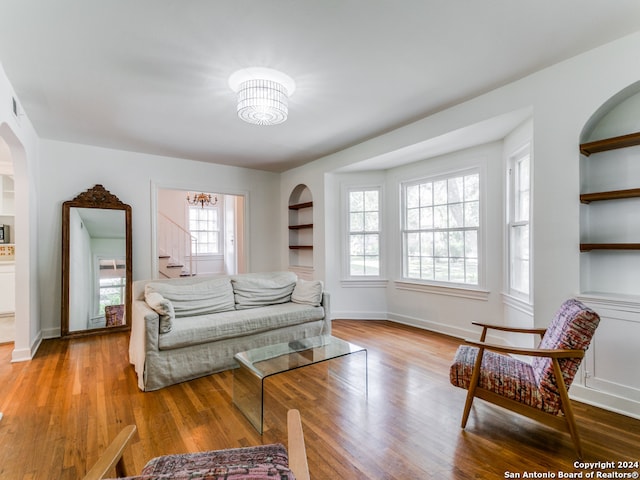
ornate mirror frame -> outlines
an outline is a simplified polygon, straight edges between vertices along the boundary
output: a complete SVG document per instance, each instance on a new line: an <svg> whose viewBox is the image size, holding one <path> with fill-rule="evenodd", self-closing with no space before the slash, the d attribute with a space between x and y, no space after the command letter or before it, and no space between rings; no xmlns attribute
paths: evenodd
<svg viewBox="0 0 640 480"><path fill-rule="evenodd" d="M131 206L123 203L100 184L96 184L94 187L78 195L72 200L64 202L62 206L62 293L61 316L61 337L70 337L121 331L130 329L132 297L132 244L131 221ZM70 217L72 208L116 210L124 210L125 226L125 280L124 321L122 325L109 326L70 331L70 238Z"/></svg>

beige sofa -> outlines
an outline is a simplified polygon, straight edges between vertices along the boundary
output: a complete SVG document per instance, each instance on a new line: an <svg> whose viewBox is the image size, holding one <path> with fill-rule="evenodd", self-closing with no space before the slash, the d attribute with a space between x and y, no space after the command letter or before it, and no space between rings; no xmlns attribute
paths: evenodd
<svg viewBox="0 0 640 480"><path fill-rule="evenodd" d="M323 291L321 282L300 280L291 272L271 272L209 277L190 277L171 279L135 281L133 287L132 324L129 349L129 356L137 375L139 388L144 391L152 391L174 384L236 367L235 353L262 346L332 333L329 312L329 295Z"/></svg>

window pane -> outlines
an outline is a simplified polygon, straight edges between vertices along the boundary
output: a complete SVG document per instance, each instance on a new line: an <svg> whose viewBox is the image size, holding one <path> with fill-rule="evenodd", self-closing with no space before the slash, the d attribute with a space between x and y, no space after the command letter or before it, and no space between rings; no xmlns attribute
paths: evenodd
<svg viewBox="0 0 640 480"><path fill-rule="evenodd" d="M433 183L434 193L434 205L441 205L447 203L447 183L446 179L441 181L437 181Z"/></svg>
<svg viewBox="0 0 640 480"><path fill-rule="evenodd" d="M351 232L360 232L364 230L364 217L363 213L350 213L350 226L349 228Z"/></svg>
<svg viewBox="0 0 640 480"><path fill-rule="evenodd" d="M433 203L433 185L431 182L423 184L419 185L420 191L420 206L431 206Z"/></svg>
<svg viewBox="0 0 640 480"><path fill-rule="evenodd" d="M434 251L436 257L448 257L449 253L448 248L448 236L447 232L435 232L434 237L434 247L435 253Z"/></svg>
<svg viewBox="0 0 640 480"><path fill-rule="evenodd" d="M420 253L421 255L430 257L434 255L434 247L433 232L420 232Z"/></svg>
<svg viewBox="0 0 640 480"><path fill-rule="evenodd" d="M420 256L420 233L408 233L407 236L407 252L409 256Z"/></svg>
<svg viewBox="0 0 640 480"><path fill-rule="evenodd" d="M447 222L448 214L448 208L445 204L441 206L434 207L434 228L443 229L448 227L448 220Z"/></svg>
<svg viewBox="0 0 640 480"><path fill-rule="evenodd" d="M472 201L464 204L464 227L478 227L480 223L479 214L479 201Z"/></svg>
<svg viewBox="0 0 640 480"><path fill-rule="evenodd" d="M378 192L379 191L372 190L364 192L364 211L379 211Z"/></svg>
<svg viewBox="0 0 640 480"><path fill-rule="evenodd" d="M451 258L449 261L449 274L450 276L449 281L453 282L464 283L465 281L465 264L464 259L460 258Z"/></svg>
<svg viewBox="0 0 640 480"><path fill-rule="evenodd" d="M425 229L429 229L433 228L433 207L424 207L420 209L420 227L418 228Z"/></svg>
<svg viewBox="0 0 640 480"><path fill-rule="evenodd" d="M477 231L465 231L465 238L464 242L465 248L464 256L468 258L478 258Z"/></svg>
<svg viewBox="0 0 640 480"><path fill-rule="evenodd" d="M419 194L419 187L420 186L416 185L406 187L406 203L407 208L415 208L419 206L420 195Z"/></svg>
<svg viewBox="0 0 640 480"><path fill-rule="evenodd" d="M454 231L449 233L449 256L454 257L464 257L464 235L462 231Z"/></svg>
<svg viewBox="0 0 640 480"><path fill-rule="evenodd" d="M448 197L447 199L448 203L452 203L461 202L463 199L463 178L461 177L454 178L448 179Z"/></svg>
<svg viewBox="0 0 640 480"><path fill-rule="evenodd" d="M362 211L364 206L364 192L360 191L356 192L350 192L349 209L351 212L358 211Z"/></svg>
<svg viewBox="0 0 640 480"><path fill-rule="evenodd" d="M353 257L355 256L352 256L350 262L350 275L363 275L364 273L364 262L363 257L359 256Z"/></svg>
<svg viewBox="0 0 640 480"><path fill-rule="evenodd" d="M413 256L409 256L407 260L407 276L410 278L420 278L421 271L420 267L421 261L420 257Z"/></svg>
<svg viewBox="0 0 640 480"><path fill-rule="evenodd" d="M421 266L422 270L420 278L427 280L433 280L435 277L434 262L434 258L430 256L423 256L421 260Z"/></svg>
<svg viewBox="0 0 640 480"><path fill-rule="evenodd" d="M463 204L457 203L459 204L449 204L448 209L448 224L449 228L455 228L464 226L463 210Z"/></svg>
<svg viewBox="0 0 640 480"><path fill-rule="evenodd" d="M420 209L415 208L407 210L407 224L406 228L410 230L416 230L420 228Z"/></svg>
<svg viewBox="0 0 640 480"><path fill-rule="evenodd" d="M364 235L350 235L350 255L364 255Z"/></svg>
<svg viewBox="0 0 640 480"><path fill-rule="evenodd" d="M368 255L379 255L379 237L377 234L365 235L365 253Z"/></svg>
<svg viewBox="0 0 640 480"><path fill-rule="evenodd" d="M379 263L379 256L365 256L364 259L365 266L364 267L364 275L374 275L376 276L380 274Z"/></svg>
<svg viewBox="0 0 640 480"><path fill-rule="evenodd" d="M479 177L478 173L473 175L469 175L464 177L464 187L465 191L464 196L464 200L467 201L479 200Z"/></svg>
<svg viewBox="0 0 640 480"><path fill-rule="evenodd" d="M435 258L435 274L434 279L440 281L449 281L449 258Z"/></svg>
<svg viewBox="0 0 640 480"><path fill-rule="evenodd" d="M377 211L375 212L368 212L364 214L364 223L365 223L364 227L365 231L370 232L374 232L379 230L379 215Z"/></svg>
<svg viewBox="0 0 640 480"><path fill-rule="evenodd" d="M478 284L478 263L477 259L469 259L467 258L465 262L465 279L466 283L473 284Z"/></svg>

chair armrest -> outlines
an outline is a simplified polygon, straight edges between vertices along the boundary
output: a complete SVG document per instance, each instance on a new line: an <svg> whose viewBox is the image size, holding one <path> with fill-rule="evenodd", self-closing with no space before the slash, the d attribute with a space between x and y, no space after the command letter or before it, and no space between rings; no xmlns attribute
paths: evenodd
<svg viewBox="0 0 640 480"><path fill-rule="evenodd" d="M298 410L293 409L288 411L287 418L288 442L289 465L297 480L310 480L304 437L300 415Z"/></svg>
<svg viewBox="0 0 640 480"><path fill-rule="evenodd" d="M101 480L115 467L117 476L122 477L126 476L122 459L124 450L128 445L136 431L136 425L130 425L123 428L103 453L98 460L82 479L85 480Z"/></svg>
<svg viewBox="0 0 640 480"><path fill-rule="evenodd" d="M518 347L500 345L472 340L464 340L469 345L494 351L501 353L553 358L583 358L585 353L583 350L569 349L537 349Z"/></svg>
<svg viewBox="0 0 640 480"><path fill-rule="evenodd" d="M524 333L544 335L547 329L543 328L524 328L512 327L500 325L490 324L479 322L472 322L473 325L480 326L484 328L503 331L509 332L520 333Z"/></svg>

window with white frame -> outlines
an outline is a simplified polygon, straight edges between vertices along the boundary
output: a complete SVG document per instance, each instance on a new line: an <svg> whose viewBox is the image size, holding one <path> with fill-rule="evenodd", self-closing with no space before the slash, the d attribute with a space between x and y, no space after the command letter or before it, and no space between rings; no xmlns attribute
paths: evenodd
<svg viewBox="0 0 640 480"><path fill-rule="evenodd" d="M528 146L510 158L509 163L508 178L509 186L508 213L509 285L510 293L519 296L528 298L530 293L530 163L530 151Z"/></svg>
<svg viewBox="0 0 640 480"><path fill-rule="evenodd" d="M365 189L349 190L348 195L348 239L349 245L348 266L349 276L380 276L380 188Z"/></svg>
<svg viewBox="0 0 640 480"><path fill-rule="evenodd" d="M475 286L479 284L480 193L480 174L478 170L474 170L403 184L402 188L403 202L403 224L402 228L403 248L403 278L425 281L443 282Z"/></svg>
<svg viewBox="0 0 640 480"><path fill-rule="evenodd" d="M189 231L197 240L197 246L196 255L213 255L220 254L220 210L219 206L203 206L197 205L188 207L189 223Z"/></svg>

